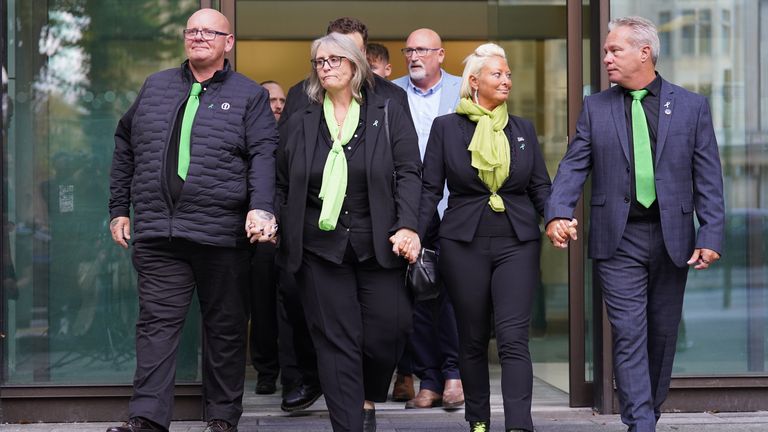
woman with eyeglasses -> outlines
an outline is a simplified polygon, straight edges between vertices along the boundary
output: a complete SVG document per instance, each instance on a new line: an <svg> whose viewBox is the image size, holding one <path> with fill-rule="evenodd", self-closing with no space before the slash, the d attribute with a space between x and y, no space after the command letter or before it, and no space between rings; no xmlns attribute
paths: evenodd
<svg viewBox="0 0 768 432"><path fill-rule="evenodd" d="M419 151L414 127L401 107L372 93L373 78L365 56L348 36L332 33L314 41L311 47L311 72L305 89L312 103L292 116L282 128L277 157L277 189L276 206L281 229L278 258L283 268L296 275L309 329L317 351L320 379L334 431L376 431L374 402L385 401L392 373L404 346L406 333L411 324L411 303L404 284L404 275L407 264L416 260L421 247L416 233L421 189Z"/></svg>
<svg viewBox="0 0 768 432"><path fill-rule="evenodd" d="M512 81L504 50L496 44L483 44L466 58L458 106L455 113L436 118L433 123L424 158L422 198L420 208L420 233L424 232L442 196L446 180L450 196L439 230L440 244L439 270L455 309L459 336L459 366L465 395L465 416L472 432L488 432L490 425L488 350L492 316L502 372L501 381L506 431L534 431L531 416L532 368L528 345L528 332L534 292L539 285L539 259L541 234L538 222L550 193L551 183L533 125L528 121L508 113L506 104Z"/></svg>

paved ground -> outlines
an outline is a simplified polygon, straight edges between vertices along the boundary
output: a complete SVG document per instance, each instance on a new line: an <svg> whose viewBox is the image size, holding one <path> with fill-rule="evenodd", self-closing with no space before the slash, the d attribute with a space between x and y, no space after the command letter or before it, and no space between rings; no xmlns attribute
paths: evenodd
<svg viewBox="0 0 768 432"><path fill-rule="evenodd" d="M536 432L627 432L617 415L596 415L589 409L568 407L567 394L537 379L534 386L533 416ZM323 398L308 410L296 415L288 415L279 410L280 395L266 396L257 396L252 393L255 383L251 376L247 383L248 393L244 400L244 414L239 427L240 432L332 432ZM462 410L448 412L441 409L417 410L405 410L402 403L389 402L377 405L378 432L458 432L469 430ZM745 413L680 413L663 415L657 428L657 432L768 432L768 411ZM66 424L12 424L0 425L0 432L101 432L114 423L70 423ZM498 366L492 366L492 432L503 431L503 411L500 393ZM174 422L170 432L201 432L205 426L202 422Z"/></svg>

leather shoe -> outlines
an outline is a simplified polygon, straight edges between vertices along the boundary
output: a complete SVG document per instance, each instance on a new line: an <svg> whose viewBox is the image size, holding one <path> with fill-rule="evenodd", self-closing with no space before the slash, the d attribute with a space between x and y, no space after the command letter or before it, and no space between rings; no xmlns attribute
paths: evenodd
<svg viewBox="0 0 768 432"><path fill-rule="evenodd" d="M304 383L296 387L282 398L281 409L286 412L291 412L305 409L312 405L322 394L322 391L319 385L315 384L308 384Z"/></svg>
<svg viewBox="0 0 768 432"><path fill-rule="evenodd" d="M208 422L206 427L202 432L237 432L237 426L231 424L226 421L219 419L213 419Z"/></svg>
<svg viewBox="0 0 768 432"><path fill-rule="evenodd" d="M148 420L141 417L132 417L121 426L109 427L105 432L164 432L167 430Z"/></svg>
<svg viewBox="0 0 768 432"><path fill-rule="evenodd" d="M415 397L414 384L412 375L402 375L404 374L396 374L395 382L393 386L392 396L392 400L398 402L405 402Z"/></svg>
<svg viewBox="0 0 768 432"><path fill-rule="evenodd" d="M259 380L255 388L255 393L261 395L270 395L276 393L276 385L275 381L267 381Z"/></svg>
<svg viewBox="0 0 768 432"><path fill-rule="evenodd" d="M460 407L464 404L464 396L462 383L460 379L450 379L445 381L444 389L442 397L443 408L450 409L456 409Z"/></svg>
<svg viewBox="0 0 768 432"><path fill-rule="evenodd" d="M438 407L442 405L442 400L441 395L431 390L427 389L420 389L419 393L412 399L406 402L405 407L407 409L422 409L429 408Z"/></svg>
<svg viewBox="0 0 768 432"><path fill-rule="evenodd" d="M376 432L377 425L376 424L375 409L363 409L363 432Z"/></svg>

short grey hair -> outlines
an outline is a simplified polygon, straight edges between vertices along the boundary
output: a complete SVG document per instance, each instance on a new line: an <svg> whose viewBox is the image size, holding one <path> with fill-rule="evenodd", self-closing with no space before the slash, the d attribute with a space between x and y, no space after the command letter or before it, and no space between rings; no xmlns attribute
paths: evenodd
<svg viewBox="0 0 768 432"><path fill-rule="evenodd" d="M462 75L462 79L460 91L460 97L465 98L472 98L472 89L469 80L471 76L478 76L480 72L490 58L497 57L502 57L506 62L506 55L504 49L498 45L493 43L486 43L476 48L473 53L467 56L464 61L465 67Z"/></svg>
<svg viewBox="0 0 768 432"><path fill-rule="evenodd" d="M628 27L631 31L631 43L636 47L647 45L651 47L651 51L652 61L655 66L657 63L660 51L660 43L657 28L653 22L645 18L638 16L631 16L627 17L619 17L611 20L608 25L609 32L618 27Z"/></svg>
<svg viewBox="0 0 768 432"><path fill-rule="evenodd" d="M318 51L322 47L333 53L333 55L346 57L352 66L353 74L351 82L352 92L353 96L358 103L362 103L362 89L364 85L373 86L373 76L364 53L357 47L350 37L337 33L331 33L327 35L317 39L311 44L311 60L315 59ZM312 65L309 77L305 85L305 90L311 102L322 103L325 95L325 90L322 86L317 74L317 70Z"/></svg>

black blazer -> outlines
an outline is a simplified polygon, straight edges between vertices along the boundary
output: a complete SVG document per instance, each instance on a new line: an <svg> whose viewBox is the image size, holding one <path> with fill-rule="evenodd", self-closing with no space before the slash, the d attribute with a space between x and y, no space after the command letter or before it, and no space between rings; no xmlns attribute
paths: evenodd
<svg viewBox="0 0 768 432"><path fill-rule="evenodd" d="M419 234L424 233L443 194L443 186L446 181L450 195L447 208L440 225L440 238L469 242L474 238L484 206L488 206L490 192L480 179L477 170L471 166L471 154L467 149L477 126L464 115L453 113L436 118L431 129L424 160L422 195L419 216ZM543 214L545 204L550 194L551 183L533 124L527 120L511 115L505 130L511 147L510 175L497 193L503 200L506 213L518 238L523 242L540 238L541 234L538 224L538 216Z"/></svg>
<svg viewBox="0 0 768 432"><path fill-rule="evenodd" d="M385 130L384 106L386 100L367 91L362 109L366 110L366 123L364 145L374 250L378 263L385 268L393 268L406 265L406 261L392 253L389 237L400 228L408 228L416 231L418 227L418 212L421 189L420 172L421 166L417 135L412 123L398 103L388 103L389 143ZM276 208L280 226L280 241L277 261L291 274L297 271L302 261L303 247L303 227L305 220L309 168L313 159L323 112L322 104L310 104L294 115L281 128L280 144L277 151Z"/></svg>

